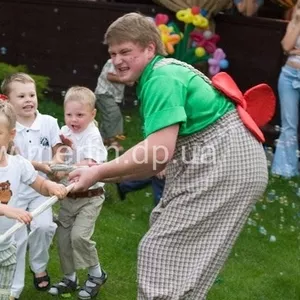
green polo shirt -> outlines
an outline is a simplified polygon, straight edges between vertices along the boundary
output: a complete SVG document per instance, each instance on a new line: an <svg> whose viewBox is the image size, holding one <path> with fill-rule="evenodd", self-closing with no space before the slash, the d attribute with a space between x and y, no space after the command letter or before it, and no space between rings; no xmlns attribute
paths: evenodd
<svg viewBox="0 0 300 300"><path fill-rule="evenodd" d="M137 96L140 102L140 111L144 124L144 136L146 137L154 132L164 128L178 123L180 124L179 135L186 136L202 130L217 120L229 111L234 109L235 105L224 96L213 88L210 84L206 82L199 76L189 69L180 65L172 64L168 64L157 68L153 68L156 63L164 57L156 55L146 67L140 77L137 87Z"/></svg>

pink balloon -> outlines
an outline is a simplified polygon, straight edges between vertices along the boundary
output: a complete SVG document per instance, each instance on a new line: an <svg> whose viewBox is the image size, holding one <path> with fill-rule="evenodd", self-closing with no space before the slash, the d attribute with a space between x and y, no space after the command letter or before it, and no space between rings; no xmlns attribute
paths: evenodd
<svg viewBox="0 0 300 300"><path fill-rule="evenodd" d="M211 66L218 66L219 65L219 61L213 58L209 58L211 59L208 59L208 64Z"/></svg>
<svg viewBox="0 0 300 300"><path fill-rule="evenodd" d="M224 52L221 48L217 48L214 53L213 56L213 57L219 61L223 59L225 59L226 56Z"/></svg>
<svg viewBox="0 0 300 300"><path fill-rule="evenodd" d="M209 69L210 76L211 74L212 76L217 74L220 70L220 67L218 66L210 66Z"/></svg>

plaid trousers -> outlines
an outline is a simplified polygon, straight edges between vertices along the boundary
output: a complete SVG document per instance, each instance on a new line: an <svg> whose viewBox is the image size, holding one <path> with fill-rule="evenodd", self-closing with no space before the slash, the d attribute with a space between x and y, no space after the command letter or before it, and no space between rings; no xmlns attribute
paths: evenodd
<svg viewBox="0 0 300 300"><path fill-rule="evenodd" d="M140 242L138 254L138 300L203 300L228 256L231 249L245 223L253 205L263 193L266 187L268 179L267 163L263 147L250 133L244 126L235 110L228 113L206 129L190 136L179 138L173 160L167 165L166 183L163 195L159 204L152 212L150 219L150 229Z"/></svg>
<svg viewBox="0 0 300 300"><path fill-rule="evenodd" d="M1 251L0 252L0 300L8 300L10 297L10 290L13 279L14 274L16 265L16 248L13 244L8 249Z"/></svg>

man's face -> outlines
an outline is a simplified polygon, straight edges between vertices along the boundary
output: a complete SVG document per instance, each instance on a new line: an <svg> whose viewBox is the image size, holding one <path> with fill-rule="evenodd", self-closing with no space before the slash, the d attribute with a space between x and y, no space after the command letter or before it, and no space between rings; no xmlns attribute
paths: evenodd
<svg viewBox="0 0 300 300"><path fill-rule="evenodd" d="M154 44L150 43L145 49L139 45L132 42L126 42L118 44L117 43L109 45L109 49L108 50L112 60L112 62L121 81L125 83L131 83L137 81L146 66L149 62L155 55L155 48Z"/></svg>

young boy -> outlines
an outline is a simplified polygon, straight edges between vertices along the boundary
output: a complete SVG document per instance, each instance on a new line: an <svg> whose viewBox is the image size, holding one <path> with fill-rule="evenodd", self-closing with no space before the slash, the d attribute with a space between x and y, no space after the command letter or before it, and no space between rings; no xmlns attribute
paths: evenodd
<svg viewBox="0 0 300 300"><path fill-rule="evenodd" d="M98 77L97 86L95 90L96 97L97 99L96 104L99 111L101 113L100 132L105 144L108 146L113 146L118 151L122 152L124 149L118 141L118 137L124 138L123 133L123 117L119 106L122 102L124 97L124 91L125 85L120 80L116 72L110 58L105 64L102 69L100 76Z"/></svg>
<svg viewBox="0 0 300 300"><path fill-rule="evenodd" d="M107 274L101 268L95 242L91 240L94 230L96 221L100 213L104 199L104 183L98 182L86 192L69 193L67 198L61 204L58 217L59 226L57 232L57 237L59 254L63 276L62 280L58 283L53 285L48 292L53 295L66 296L78 289L78 281L76 271L80 269L87 269L87 279L78 292L78 299L90 299L96 297L99 292L100 288L105 282L107 278ZM62 138L64 141L68 140L71 147L70 152L66 152L66 158L68 165L85 166L85 169L91 163L101 163L107 160L107 151L103 144L101 136L94 119L96 114L95 103L96 99L94 93L87 88L75 86L69 89L65 96L64 104L65 126L61 128Z"/></svg>
<svg viewBox="0 0 300 300"><path fill-rule="evenodd" d="M16 147L21 155L31 161L35 169L40 172L40 175L46 177L51 171L48 163L52 158L60 144L58 121L51 116L40 114L37 109L38 103L35 82L29 75L22 73L17 73L9 76L2 82L1 90L8 97L8 101L12 104L16 112L17 117L16 134L14 141ZM30 235L28 239L26 227L16 233L17 249L17 265L11 292L12 298L19 298L24 287L25 267L25 257L27 245L27 237L29 246L29 261L31 270L33 274L33 282L36 289L43 291L47 290L50 284L50 278L46 270L49 257L48 251L57 227L53 220L52 209L50 208L33 220L30 225ZM18 207L32 211L45 201L45 197L41 195L26 185L23 185L19 192Z"/></svg>
<svg viewBox="0 0 300 300"><path fill-rule="evenodd" d="M105 41L108 45L111 58L120 79L124 82L137 82L137 93L140 104L141 116L144 122L144 131L145 139L116 159L87 170L75 170L70 175L70 180L76 180L75 190L82 190L98 181L107 182L115 182L125 179L133 179L149 177L166 167L166 183L163 196L158 205L151 213L151 227L140 243L138 254L138 300L179 299L205 299L208 291L225 261L254 204L264 191L267 184L268 176L266 159L262 145L250 132L242 122L233 102L215 89L207 77L191 66L177 60L163 58L165 53L160 35L154 23L145 16L135 13L129 13L118 19L109 26L105 35Z"/></svg>

